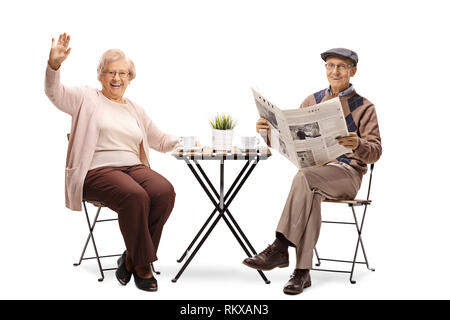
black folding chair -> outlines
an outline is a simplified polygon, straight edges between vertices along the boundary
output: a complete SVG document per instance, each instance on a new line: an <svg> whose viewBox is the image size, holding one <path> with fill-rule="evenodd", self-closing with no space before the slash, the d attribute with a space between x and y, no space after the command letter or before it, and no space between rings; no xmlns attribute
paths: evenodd
<svg viewBox="0 0 450 320"><path fill-rule="evenodd" d="M355 264L365 264L367 268L372 271L375 271L375 269L369 267L369 265L367 257L362 238L362 231L366 214L367 208L372 202L369 197L371 189L372 176L374 164L370 164L370 175L368 187L367 198L364 200L353 199L349 200L341 200L325 199L324 202L346 204L351 208L354 220L354 222L330 221L322 221L322 223L342 224L349 225L355 225L357 231L358 237L355 251L353 260L350 261L346 260L331 259L325 258L319 258L318 252L316 248L313 249L317 258L317 262L316 266L320 266L322 261L328 261L346 263L351 263L352 265L351 270L341 270L325 269L313 268L312 270L329 272L350 273L350 281L352 284L357 283L353 279ZM355 210L356 206L364 206L364 209L362 217L361 223L358 222ZM360 244L364 257L364 261L356 261Z"/></svg>
<svg viewBox="0 0 450 320"><path fill-rule="evenodd" d="M122 254L107 255L101 256L99 255L96 243L94 237L93 232L97 222L117 221L119 218L107 219L103 219L99 220L99 215L102 208L106 208L106 206L100 202L83 200L83 206L87 221L89 229L89 233L84 246L82 253L78 262L73 264L75 266L79 266L82 262L84 260L96 259L98 264L99 269L101 276L97 281L103 281L104 277L103 271L117 270L117 267L111 268L103 268L101 261L102 258L108 258L121 256ZM98 208L94 219L91 225L89 214L86 206L86 202L91 204ZM93 249L94 247L95 256L89 257L84 257L87 247L90 241L92 241ZM154 273L159 274L161 273L159 271L155 271L154 267L152 262L151 266Z"/></svg>

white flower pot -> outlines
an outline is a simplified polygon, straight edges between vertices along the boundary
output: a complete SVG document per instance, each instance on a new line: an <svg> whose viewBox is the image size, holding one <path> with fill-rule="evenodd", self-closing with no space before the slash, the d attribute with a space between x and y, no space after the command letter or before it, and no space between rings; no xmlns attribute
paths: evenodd
<svg viewBox="0 0 450 320"><path fill-rule="evenodd" d="M212 148L216 150L231 150L232 146L233 134L233 130L222 130L212 129Z"/></svg>

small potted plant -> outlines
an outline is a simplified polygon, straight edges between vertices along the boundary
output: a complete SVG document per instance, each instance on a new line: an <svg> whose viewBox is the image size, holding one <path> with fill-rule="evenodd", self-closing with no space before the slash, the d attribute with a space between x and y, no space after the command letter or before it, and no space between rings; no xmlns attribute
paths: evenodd
<svg viewBox="0 0 450 320"><path fill-rule="evenodd" d="M223 114L217 114L214 118L209 120L210 124L212 128L212 145L213 149L218 150L231 150L232 144L233 134L233 130L238 122L229 115Z"/></svg>

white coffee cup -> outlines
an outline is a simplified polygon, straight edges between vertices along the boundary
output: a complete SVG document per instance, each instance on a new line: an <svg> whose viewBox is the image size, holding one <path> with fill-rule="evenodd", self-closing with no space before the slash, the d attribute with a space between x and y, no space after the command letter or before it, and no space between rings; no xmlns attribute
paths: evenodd
<svg viewBox="0 0 450 320"><path fill-rule="evenodd" d="M259 144L259 138L255 136L242 136L241 139L242 148L247 150L251 149L255 149L257 144Z"/></svg>
<svg viewBox="0 0 450 320"><path fill-rule="evenodd" d="M180 136L179 142L181 146L181 148L186 149L193 149L195 148L195 144L196 138L195 136L182 136L181 138Z"/></svg>

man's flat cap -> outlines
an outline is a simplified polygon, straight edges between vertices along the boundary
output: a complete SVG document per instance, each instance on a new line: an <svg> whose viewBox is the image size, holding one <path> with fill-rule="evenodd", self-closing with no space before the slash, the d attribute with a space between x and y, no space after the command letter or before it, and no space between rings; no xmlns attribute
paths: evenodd
<svg viewBox="0 0 450 320"><path fill-rule="evenodd" d="M351 50L343 48L334 48L321 53L321 56L324 61L330 56L336 56L349 59L353 62L355 66L357 65L358 61L358 57L357 53Z"/></svg>

